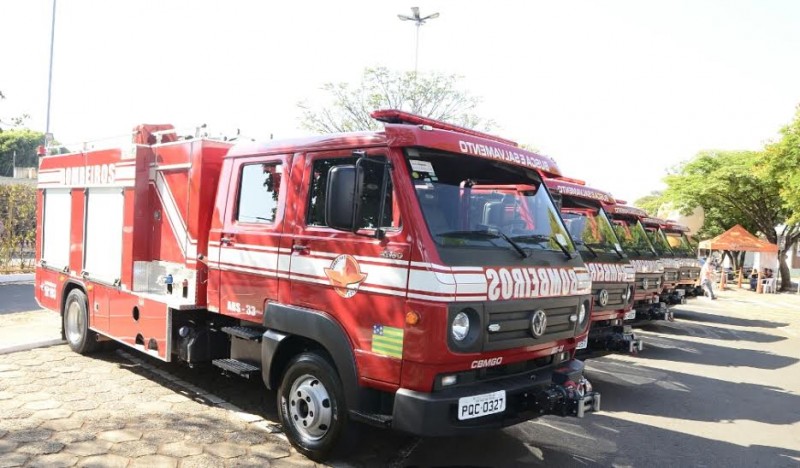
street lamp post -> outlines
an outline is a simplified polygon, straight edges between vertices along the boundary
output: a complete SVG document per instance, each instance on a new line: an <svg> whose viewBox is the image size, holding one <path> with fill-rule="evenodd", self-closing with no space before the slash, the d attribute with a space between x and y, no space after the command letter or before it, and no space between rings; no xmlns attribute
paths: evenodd
<svg viewBox="0 0 800 468"><path fill-rule="evenodd" d="M419 37L419 32L420 26L424 24L428 20L438 18L439 12L423 17L420 16L419 7L411 7L413 16L398 14L398 19L405 21L413 21L416 26L415 62L414 73L416 77L418 65Z"/></svg>
<svg viewBox="0 0 800 468"><path fill-rule="evenodd" d="M52 11L51 34L49 66L48 86L47 105L45 139L44 144L45 148L49 145L50 133L50 120L51 98L52 71L53 67L54 38L56 14L56 0L52 0Z"/></svg>

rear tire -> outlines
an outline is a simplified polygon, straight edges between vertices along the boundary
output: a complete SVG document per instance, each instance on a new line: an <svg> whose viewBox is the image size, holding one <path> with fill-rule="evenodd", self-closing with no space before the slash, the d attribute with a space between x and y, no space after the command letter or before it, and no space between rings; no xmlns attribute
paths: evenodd
<svg viewBox="0 0 800 468"><path fill-rule="evenodd" d="M355 439L355 424L349 421L347 410L344 404L344 393L340 377L329 361L318 352L308 351L295 356L288 364L277 393L277 402L279 417L289 441L302 454L315 461L322 461L336 451L339 456L351 448L351 441Z"/></svg>
<svg viewBox="0 0 800 468"><path fill-rule="evenodd" d="M85 355L96 351L100 346L95 332L89 329L88 301L84 292L78 289L73 289L68 295L65 304L63 314L63 325L65 337L70 348L75 352Z"/></svg>

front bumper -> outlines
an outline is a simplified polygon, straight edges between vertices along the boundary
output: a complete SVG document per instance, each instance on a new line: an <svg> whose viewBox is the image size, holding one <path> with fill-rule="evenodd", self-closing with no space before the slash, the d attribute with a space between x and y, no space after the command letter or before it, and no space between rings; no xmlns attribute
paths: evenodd
<svg viewBox="0 0 800 468"><path fill-rule="evenodd" d="M678 288L667 291L664 292L661 297L661 301L669 305L686 304L686 291L683 289L676 289Z"/></svg>
<svg viewBox="0 0 800 468"><path fill-rule="evenodd" d="M632 322L635 322L661 320L674 321L673 313L663 301L651 304L644 304L636 307L636 315Z"/></svg>
<svg viewBox="0 0 800 468"><path fill-rule="evenodd" d="M590 330L584 349L581 349L581 343L578 344L576 356L583 359L600 356L604 354L613 353L624 353L635 354L643 349L643 340L637 337L630 325L616 326L594 327Z"/></svg>
<svg viewBox="0 0 800 468"><path fill-rule="evenodd" d="M465 434L481 430L502 428L547 414L582 417L589 411L599 411L601 398L599 393L592 391L591 385L583 376L583 362L572 360L559 364L556 368L485 382L446 389L432 393L427 393L401 389L396 391L391 426L397 430L419 436L447 436ZM504 392L503 411L469 419L471 409L469 404L476 397Z"/></svg>

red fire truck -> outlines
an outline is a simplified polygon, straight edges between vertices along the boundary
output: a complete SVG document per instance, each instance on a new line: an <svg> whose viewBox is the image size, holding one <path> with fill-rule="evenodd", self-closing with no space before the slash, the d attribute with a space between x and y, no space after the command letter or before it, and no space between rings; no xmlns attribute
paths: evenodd
<svg viewBox="0 0 800 468"><path fill-rule="evenodd" d="M42 157L39 177L36 296L42 306L62 314L66 342L79 354L96 350L99 340L113 340L165 361L210 362L231 374L261 378L276 394L279 416L288 437L301 453L319 461L350 440L357 421L424 436L451 435L511 425L543 414L583 416L584 412L599 409L600 397L583 376L583 363L573 359L575 347L587 335L592 302L590 277L541 178L561 175L553 160L519 148L511 141L397 111L377 111L372 115L385 123L384 131L326 135L286 141L227 143L201 138L179 139L170 127L138 126L133 146ZM509 234L494 216L498 201L470 191L473 184L525 185L530 188L516 198L532 221Z"/></svg>
<svg viewBox="0 0 800 468"><path fill-rule="evenodd" d="M592 276L592 293L594 301L589 335L578 346L579 357L595 357L612 352L624 352L633 353L642 350L643 341L635 336L629 325L624 325L624 319L634 319L636 312L632 308L634 299L635 269L621 246L603 206L616 203L609 193L586 186L584 181L566 178L555 179L549 178L544 182L555 198L568 229Z"/></svg>
<svg viewBox="0 0 800 468"><path fill-rule="evenodd" d="M683 288L679 288L681 263L677 253L672 249L662 228L666 223L664 219L647 216L648 217L641 218L641 222L653 247L659 255L664 265L663 288L661 300L669 305L681 304L686 302L685 291Z"/></svg>
<svg viewBox="0 0 800 468"><path fill-rule="evenodd" d="M682 290L685 297L693 297L704 294L700 284L700 275L701 265L695 248L692 244L687 235L690 230L688 227L671 220L666 220L661 228L674 254L679 265L679 273L677 289Z"/></svg>
<svg viewBox="0 0 800 468"><path fill-rule="evenodd" d="M647 213L640 209L626 205L623 201L617 200L616 203L604 205L613 220L615 232L636 271L636 286L634 300L635 322L670 319L670 312L666 305L661 299L664 287L663 278L665 270L663 260L653 247L640 220L648 217Z"/></svg>

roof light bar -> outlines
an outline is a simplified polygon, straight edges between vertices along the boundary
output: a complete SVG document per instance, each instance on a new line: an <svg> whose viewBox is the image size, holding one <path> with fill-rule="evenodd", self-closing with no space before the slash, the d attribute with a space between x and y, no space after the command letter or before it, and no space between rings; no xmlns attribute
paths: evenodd
<svg viewBox="0 0 800 468"><path fill-rule="evenodd" d="M429 126L436 129L451 131L474 136L494 141L513 146L518 147L516 142L493 135L440 121L433 119L394 109L387 109L385 110L376 110L370 114L372 118L385 123L400 124L422 125Z"/></svg>

